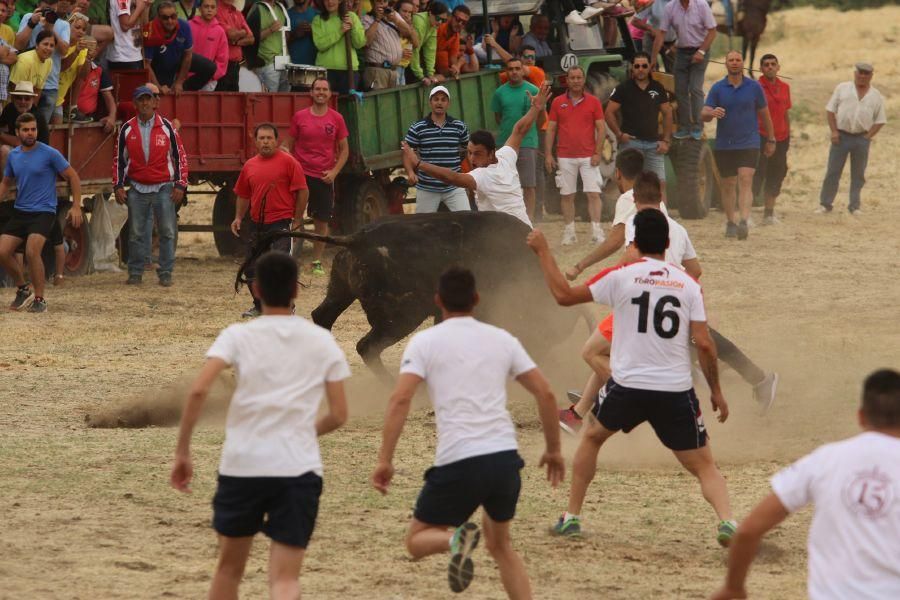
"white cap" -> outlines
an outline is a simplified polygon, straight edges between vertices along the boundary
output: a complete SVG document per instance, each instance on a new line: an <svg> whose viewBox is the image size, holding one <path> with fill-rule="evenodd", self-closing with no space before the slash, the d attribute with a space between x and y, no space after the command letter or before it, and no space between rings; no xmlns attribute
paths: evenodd
<svg viewBox="0 0 900 600"><path fill-rule="evenodd" d="M430 91L429 95L429 99L437 93L441 92L447 95L448 99L450 98L450 94L448 89L444 86L440 85L435 87Z"/></svg>

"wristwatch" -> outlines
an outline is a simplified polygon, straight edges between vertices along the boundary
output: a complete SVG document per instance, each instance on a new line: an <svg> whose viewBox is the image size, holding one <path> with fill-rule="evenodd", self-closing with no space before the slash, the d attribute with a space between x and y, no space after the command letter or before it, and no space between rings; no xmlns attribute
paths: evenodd
<svg viewBox="0 0 900 600"><path fill-rule="evenodd" d="M773 138L769 138L771 139L767 139L767 143L771 143L773 144L777 143L777 140Z"/></svg>
<svg viewBox="0 0 900 600"><path fill-rule="evenodd" d="M703 49L698 49L697 52L704 56L706 55L706 51L702 50Z"/></svg>

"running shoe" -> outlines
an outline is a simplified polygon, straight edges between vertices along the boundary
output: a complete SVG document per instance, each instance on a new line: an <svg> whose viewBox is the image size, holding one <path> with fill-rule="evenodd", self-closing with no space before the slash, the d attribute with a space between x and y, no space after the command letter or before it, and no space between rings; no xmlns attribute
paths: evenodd
<svg viewBox="0 0 900 600"><path fill-rule="evenodd" d="M241 317L245 319L253 318L257 317L261 315L260 309L255 306L253 306L242 313Z"/></svg>
<svg viewBox="0 0 900 600"><path fill-rule="evenodd" d="M311 262L311 267L312 267L311 271L313 275L324 276L326 273L322 265L321 261L316 260Z"/></svg>
<svg viewBox="0 0 900 600"><path fill-rule="evenodd" d="M564 246L574 245L577 241L577 238L574 227L565 227L562 238L561 243Z"/></svg>
<svg viewBox="0 0 900 600"><path fill-rule="evenodd" d="M814 210L814 213L819 214L829 214L833 211L832 207L828 207L821 205Z"/></svg>
<svg viewBox="0 0 900 600"><path fill-rule="evenodd" d="M42 313L47 312L48 308L46 300L42 298L35 298L26 312L33 313Z"/></svg>
<svg viewBox="0 0 900 600"><path fill-rule="evenodd" d="M703 129L701 128L699 129L692 129L690 133L691 138L696 141L701 141L703 136Z"/></svg>
<svg viewBox="0 0 900 600"><path fill-rule="evenodd" d="M717 531L717 540L720 546L727 548L736 532L737 528L737 523L733 520L724 520L719 523Z"/></svg>
<svg viewBox="0 0 900 600"><path fill-rule="evenodd" d="M737 229L736 234L738 240L747 240L749 233L749 223L745 220L741 220L738 224L736 228Z"/></svg>
<svg viewBox="0 0 900 600"><path fill-rule="evenodd" d="M558 410L558 416L560 428L567 433L573 435L577 435L582 425L582 418L578 416L574 409L574 405L573 405L566 409Z"/></svg>
<svg viewBox="0 0 900 600"><path fill-rule="evenodd" d="M678 129L673 135L673 139L681 140L686 139L691 137L691 132L687 129Z"/></svg>
<svg viewBox="0 0 900 600"><path fill-rule="evenodd" d="M142 284L142 276L138 274L131 274L126 281L126 285L138 285Z"/></svg>
<svg viewBox="0 0 900 600"><path fill-rule="evenodd" d="M565 520L562 515L551 531L555 535L572 538L578 538L582 537L580 519L576 517L571 517Z"/></svg>
<svg viewBox="0 0 900 600"><path fill-rule="evenodd" d="M17 289L16 295L13 301L9 306L9 309L15 311L22 311L28 309L33 301L35 296L30 286L25 285Z"/></svg>
<svg viewBox="0 0 900 600"><path fill-rule="evenodd" d="M862 210L860 209L856 209L854 210L850 210L848 211L851 216L859 216L864 214Z"/></svg>
<svg viewBox="0 0 900 600"><path fill-rule="evenodd" d="M726 225L725 238L736 238L738 235L738 227L734 222L729 221Z"/></svg>
<svg viewBox="0 0 900 600"><path fill-rule="evenodd" d="M159 276L159 285L163 287L172 287L173 283L172 275L167 273Z"/></svg>
<svg viewBox="0 0 900 600"><path fill-rule="evenodd" d="M601 243L607 239L601 225L592 225L592 233L591 242L597 244Z"/></svg>
<svg viewBox="0 0 900 600"><path fill-rule="evenodd" d="M581 400L582 394L580 390L567 390L566 394L568 399L572 404L576 404Z"/></svg>
<svg viewBox="0 0 900 600"><path fill-rule="evenodd" d="M456 593L464 591L470 584L474 576L474 566L471 556L479 541L480 533L476 524L468 522L455 529L450 544L451 557L448 567L448 581L450 589Z"/></svg>
<svg viewBox="0 0 900 600"><path fill-rule="evenodd" d="M764 415L770 409L775 400L776 394L776 390L779 379L779 375L775 372L771 372L758 384L754 387L753 391L755 400L760 404Z"/></svg>
<svg viewBox="0 0 900 600"><path fill-rule="evenodd" d="M776 225L781 223L780 219L773 215L769 215L764 217L763 221L763 225L768 226Z"/></svg>

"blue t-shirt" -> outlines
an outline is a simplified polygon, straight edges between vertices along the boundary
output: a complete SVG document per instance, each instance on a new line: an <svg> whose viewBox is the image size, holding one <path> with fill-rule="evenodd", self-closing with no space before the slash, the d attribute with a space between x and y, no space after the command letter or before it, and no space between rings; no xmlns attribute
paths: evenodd
<svg viewBox="0 0 900 600"><path fill-rule="evenodd" d="M717 150L759 149L758 118L757 111L768 105L762 88L757 81L743 76L741 85L734 87L726 77L714 84L708 93L705 104L713 108L720 107L726 110L725 119L718 119L715 146Z"/></svg>
<svg viewBox="0 0 900 600"><path fill-rule="evenodd" d="M317 51L312 38L311 30L306 36L293 40L288 43L288 48L292 64L315 65L317 55ZM320 13L311 5L305 11L299 12L293 9L289 10L288 13L292 30L301 22L311 23L314 17Z"/></svg>
<svg viewBox="0 0 900 600"><path fill-rule="evenodd" d="M4 176L16 179L17 191L14 208L23 212L36 213L56 213L57 203L56 184L57 175L71 166L58 150L37 141L33 150L27 152L20 146L13 149L8 156Z"/></svg>
<svg viewBox="0 0 900 600"><path fill-rule="evenodd" d="M51 57L52 63L51 71L46 80L43 89L56 90L59 88L59 77L61 66L61 56L58 50L55 49ZM60 17L53 25L53 29L58 37L68 43L70 40L70 24L65 20ZM34 48L36 45L36 39L38 35L43 29L43 25L39 24L32 31L29 43L29 48ZM28 12L22 19L19 26L18 33L24 30L33 13Z"/></svg>
<svg viewBox="0 0 900 600"><path fill-rule="evenodd" d="M188 22L182 19L178 19L178 29L173 40L168 44L157 47L144 47L145 59L150 60L153 68L159 78L161 73L176 75L186 50L192 49L193 44L191 28ZM169 79L165 75L163 79Z"/></svg>

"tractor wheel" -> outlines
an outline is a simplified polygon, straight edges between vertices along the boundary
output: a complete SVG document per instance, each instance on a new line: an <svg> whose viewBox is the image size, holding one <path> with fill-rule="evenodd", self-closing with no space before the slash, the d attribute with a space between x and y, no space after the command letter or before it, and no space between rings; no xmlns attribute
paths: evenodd
<svg viewBox="0 0 900 600"><path fill-rule="evenodd" d="M341 227L343 234L351 234L371 222L389 214L386 194L378 182L370 178L366 178L350 184L349 189L350 193L344 196L348 201L344 202L342 212Z"/></svg>
<svg viewBox="0 0 900 600"><path fill-rule="evenodd" d="M227 184L217 192L214 204L212 218L214 227L229 227L234 219L235 211L236 196L231 185ZM213 234L216 248L221 257L243 257L246 253L246 242L243 236L239 238L234 236L230 230L214 230ZM249 220L243 224L245 228L250 225Z"/></svg>
<svg viewBox="0 0 900 600"><path fill-rule="evenodd" d="M69 276L79 276L87 274L92 264L90 227L87 218L83 220L82 224L79 228L75 228L65 219L65 215L60 215L64 244L68 246L64 263L64 275Z"/></svg>
<svg viewBox="0 0 900 600"><path fill-rule="evenodd" d="M706 217L712 205L716 195L717 185L712 153L705 141L687 140L680 140L677 145L677 149L673 157L677 180L676 188L677 198L677 206L681 217L687 219L701 219Z"/></svg>

